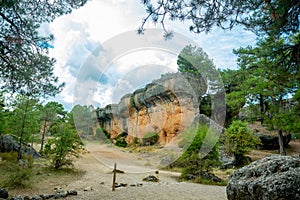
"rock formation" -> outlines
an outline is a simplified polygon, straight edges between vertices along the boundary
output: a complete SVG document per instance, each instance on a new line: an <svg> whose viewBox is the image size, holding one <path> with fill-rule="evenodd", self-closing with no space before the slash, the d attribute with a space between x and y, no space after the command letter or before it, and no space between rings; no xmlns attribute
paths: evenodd
<svg viewBox="0 0 300 200"><path fill-rule="evenodd" d="M12 135L0 135L0 152L18 152L19 150L19 143L15 140L14 139ZM24 143L23 142L22 149L22 154L27 155L29 155L33 157L34 158L40 158L41 156L37 151L28 144Z"/></svg>
<svg viewBox="0 0 300 200"><path fill-rule="evenodd" d="M112 138L114 138L123 133L127 133L127 142L132 142L135 137L141 139L147 132L154 132L158 134L159 138L158 142L162 145L168 143L176 136L178 132L185 130L190 126L197 114L199 114L199 97L205 94L207 90L207 85L204 79L199 75L179 73L165 75L142 88L137 90L131 94L124 95L118 104L109 105L103 108L97 110L97 117L100 125L110 133Z"/></svg>
<svg viewBox="0 0 300 200"><path fill-rule="evenodd" d="M282 156L277 155L273 155L254 162L249 165L242 168L236 171L230 176L228 184L226 189L227 195L228 200L266 200L264 199L273 200L278 199L289 200L291 199L296 200L300 200L300 157Z"/></svg>
<svg viewBox="0 0 300 200"><path fill-rule="evenodd" d="M275 130L271 131L267 129L268 128L261 125L255 124L251 124L253 125L249 125L249 129L256 135L260 138L261 142L260 146L259 144L259 149L266 150L278 150L279 148L279 144L278 140L279 140L278 134L278 130ZM287 146L291 140L291 134L287 132L283 132L283 141L284 147L288 147Z"/></svg>

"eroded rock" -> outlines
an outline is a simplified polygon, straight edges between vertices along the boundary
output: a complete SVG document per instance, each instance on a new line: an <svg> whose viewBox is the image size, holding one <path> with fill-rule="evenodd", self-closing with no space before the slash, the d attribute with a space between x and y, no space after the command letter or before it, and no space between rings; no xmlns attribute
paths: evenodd
<svg viewBox="0 0 300 200"><path fill-rule="evenodd" d="M249 165L242 168L236 171L230 176L228 184L226 189L227 195L228 200L273 200L277 199L286 200L300 200L300 157L282 156L277 155L273 155L254 162Z"/></svg>
<svg viewBox="0 0 300 200"><path fill-rule="evenodd" d="M18 152L19 150L20 145L19 144L13 137L12 135L7 135L8 134L4 135L0 135L0 152ZM34 158L40 158L41 156L35 149L28 144L24 143L22 145L22 154L31 156Z"/></svg>
<svg viewBox="0 0 300 200"><path fill-rule="evenodd" d="M8 197L8 193L6 189L2 188L0 188L0 199L3 198L3 199L7 199Z"/></svg>
<svg viewBox="0 0 300 200"><path fill-rule="evenodd" d="M133 142L135 138L143 139L145 134L150 132L157 133L159 137L158 141L162 146L168 143L181 131L186 130L193 121L194 117L199 113L199 96L202 96L207 90L207 84L203 77L197 75L181 73L174 73L165 75L142 88L135 91L131 94L124 95L118 104L113 104L97 110L97 117L101 126L108 131L113 139L123 132L127 133L126 141L129 143Z"/></svg>
<svg viewBox="0 0 300 200"><path fill-rule="evenodd" d="M150 182L159 182L159 180L156 176L152 175L150 175L148 176L144 178L143 177L143 181Z"/></svg>

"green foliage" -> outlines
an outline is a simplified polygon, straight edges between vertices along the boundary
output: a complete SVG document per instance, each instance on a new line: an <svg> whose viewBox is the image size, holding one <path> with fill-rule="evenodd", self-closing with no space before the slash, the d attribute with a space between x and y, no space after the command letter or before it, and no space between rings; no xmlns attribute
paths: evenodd
<svg viewBox="0 0 300 200"><path fill-rule="evenodd" d="M93 127L97 125L98 124L97 120L96 113L93 106L92 105L88 106L84 105L85 106L77 105L73 107L73 108L68 116L68 122L76 129L78 133L81 137L85 137L93 135Z"/></svg>
<svg viewBox="0 0 300 200"><path fill-rule="evenodd" d="M43 23L51 22L56 18L60 16L71 12L73 9L78 8L86 3L86 0L65 0L57 2L58 1L39 1L14 0L10 1L1 1L0 14L1 18L0 35L0 68L1 72L0 77L2 83L2 87L13 93L17 93L32 96L48 95L53 96L60 91L64 84L59 84L57 78L54 74L53 71L55 60L49 57L48 56L48 52L49 42L53 39L52 35L46 36L42 36L38 30Z"/></svg>
<svg viewBox="0 0 300 200"><path fill-rule="evenodd" d="M260 144L260 142L259 138L254 135L250 132L248 128L248 124L239 120L235 121L233 121L231 125L226 129L225 134L225 148L227 152L228 153L235 156L237 160L238 159L241 159L255 147L259 144ZM243 163L236 163L238 165Z"/></svg>
<svg viewBox="0 0 300 200"><path fill-rule="evenodd" d="M30 143L33 138L33 136L39 133L39 119L40 115L39 108L39 104L37 99L33 99L22 95L17 95L13 101L11 102L10 107L13 111L6 113L6 126L4 130L3 130L5 133L12 134L19 137L22 135L22 140L23 140Z"/></svg>
<svg viewBox="0 0 300 200"><path fill-rule="evenodd" d="M185 21L189 21L190 25L189 30L196 33L207 32L211 31L215 26L223 29L231 29L236 26L241 25L250 30L259 36L266 34L272 34L277 36L284 35L288 35L299 31L299 14L300 14L298 1L290 0L266 1L228 1L224 0L216 1L199 1L193 0L181 1L163 1L145 0L141 2L145 7L147 14L138 30L139 34L144 32L144 26L148 20L152 20L155 23L160 22L167 35L171 32L165 29L165 23L166 19Z"/></svg>
<svg viewBox="0 0 300 200"><path fill-rule="evenodd" d="M23 157L17 162L18 153L16 152L12 152L8 153L3 153L1 154L2 162L0 162L0 169L1 173L0 178L0 187L12 188L26 188L31 186L31 181L34 175L32 169L33 164L33 160L32 157Z"/></svg>
<svg viewBox="0 0 300 200"><path fill-rule="evenodd" d="M40 151L43 151L44 144L45 140L45 136L53 131L54 131L55 134L55 128L52 126L57 126L57 123L62 122L65 117L67 112L65 111L64 110L63 105L57 102L49 102L45 105L40 107L40 114L41 112L40 119L41 132L42 136L41 143L41 147Z"/></svg>
<svg viewBox="0 0 300 200"><path fill-rule="evenodd" d="M134 145L138 145L139 143L139 138L138 137L134 137L133 139L133 143Z"/></svg>
<svg viewBox="0 0 300 200"><path fill-rule="evenodd" d="M218 76L214 73L216 73L215 66L213 62L203 50L202 48L199 48L195 46L189 45L188 45L184 48L183 48L178 57L177 63L178 65L178 71L183 73L187 73L200 74L207 79L211 80L215 80Z"/></svg>
<svg viewBox="0 0 300 200"><path fill-rule="evenodd" d="M210 95L206 95L201 97L200 96L199 101L200 102L199 107L200 113L205 115L207 116L211 116L212 106L211 97Z"/></svg>
<svg viewBox="0 0 300 200"><path fill-rule="evenodd" d="M300 43L300 33L296 33L284 38L276 38L272 36L265 37L259 40L256 47L249 46L245 48L241 48L233 52L238 55L238 64L240 65L241 69L245 75L245 79L240 82L243 93L246 97L248 104L255 104L259 105L259 117L261 122L268 120L271 126L280 124L281 118L278 114L284 111L282 109L288 96L297 95L299 80L299 58L293 58L297 50L293 47ZM276 128L284 130L284 127L277 126Z"/></svg>
<svg viewBox="0 0 300 200"><path fill-rule="evenodd" d="M201 172L206 171L210 171L213 166L217 166L220 164L219 159L218 147L218 143L216 143L218 139L216 135L213 131L209 130L207 126L201 125L195 126L197 127L192 127L185 132L181 134L181 140L178 145L186 149L184 152L173 164L172 162L171 167L183 167L182 174L182 178L187 179L187 176L192 174L198 176Z"/></svg>
<svg viewBox="0 0 300 200"><path fill-rule="evenodd" d="M130 105L131 107L135 107L136 106L135 103L134 96L133 94L130 98Z"/></svg>
<svg viewBox="0 0 300 200"><path fill-rule="evenodd" d="M53 138L48 140L48 142L45 146L44 154L51 160L52 166L56 169L58 169L64 166L71 167L73 166L73 162L74 158L78 158L80 156L80 152L83 148L82 143L79 137L76 132L76 130L72 129L69 125L65 124L61 124L59 128L59 133Z"/></svg>
<svg viewBox="0 0 300 200"><path fill-rule="evenodd" d="M145 134L144 135L142 139L142 144L145 145L153 145L157 143L159 138L158 133L154 132L148 132Z"/></svg>
<svg viewBox="0 0 300 200"><path fill-rule="evenodd" d="M127 145L126 138L124 137L117 137L115 143L116 146L121 147L126 147Z"/></svg>

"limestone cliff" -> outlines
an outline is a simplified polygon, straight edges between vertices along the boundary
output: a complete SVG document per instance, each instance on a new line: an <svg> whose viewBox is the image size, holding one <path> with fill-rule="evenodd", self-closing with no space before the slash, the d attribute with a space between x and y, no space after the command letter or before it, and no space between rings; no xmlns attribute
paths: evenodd
<svg viewBox="0 0 300 200"><path fill-rule="evenodd" d="M165 75L142 88L137 90L131 94L124 95L118 104L107 105L105 108L101 108L97 110L97 115L100 125L110 133L112 138L114 138L120 134L127 134L127 142L131 142L136 137L140 139L148 132L154 132L158 133L160 145L168 143L176 136L178 132L182 131L188 128L193 121L195 116L199 113L199 97L206 93L207 85L205 81L201 76L197 75L181 73L174 73Z"/></svg>

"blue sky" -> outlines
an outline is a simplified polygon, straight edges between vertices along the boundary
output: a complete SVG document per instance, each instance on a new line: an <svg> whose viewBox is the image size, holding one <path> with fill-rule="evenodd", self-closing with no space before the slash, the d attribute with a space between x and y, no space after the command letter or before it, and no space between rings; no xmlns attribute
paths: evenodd
<svg viewBox="0 0 300 200"><path fill-rule="evenodd" d="M57 60L54 71L61 81L66 83L66 87L55 99L62 103L66 109L70 109L74 103L91 104L95 106L104 106L110 103L116 103L121 96L138 88L143 86L154 78L158 78L163 73L176 71L176 58L181 46L176 44L176 42L184 44L181 39L175 37L172 42L167 43L163 39L161 34L152 34L147 40L158 42L161 48L143 48L122 50L123 46L126 49L133 42L140 39L134 37L143 37L141 36L136 36L117 41L117 37L129 31L136 31L141 23L142 18L146 16L145 11L139 0L91 0L83 7L69 14L56 19L53 23L44 25L40 32L44 34L53 34L55 39L51 44L54 48L49 49L50 55ZM188 31L189 24L180 22L171 22L167 24L167 28L192 41L199 47L203 48L218 68L236 68L236 58L232 50L241 46L255 45L255 36L250 32L245 31L241 28L236 28L230 31L214 30L207 34L193 34ZM119 55L112 60L108 59L107 54L115 51L106 47L115 42L119 42L111 46L125 52ZM160 26L147 23L145 28L160 28ZM172 52L167 50L172 48ZM172 47L168 47L169 43Z"/></svg>

